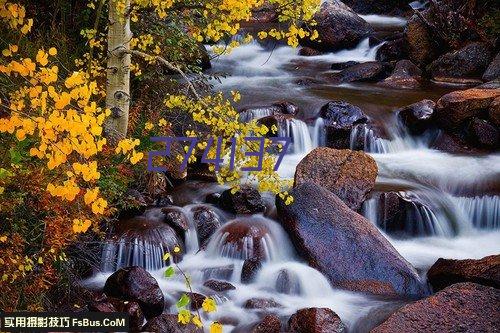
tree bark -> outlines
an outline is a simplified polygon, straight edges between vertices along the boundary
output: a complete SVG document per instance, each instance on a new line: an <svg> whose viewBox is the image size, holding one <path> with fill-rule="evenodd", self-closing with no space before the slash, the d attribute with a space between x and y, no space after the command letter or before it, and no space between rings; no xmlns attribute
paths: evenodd
<svg viewBox="0 0 500 333"><path fill-rule="evenodd" d="M106 107L111 110L111 115L108 119L105 125L105 132L107 137L115 142L125 137L127 133L130 99L130 74L131 56L129 52L132 35L130 28L130 19L129 12L131 0L122 0L125 4L124 14L118 10L116 0L109 0L108 50L107 73L106 98Z"/></svg>

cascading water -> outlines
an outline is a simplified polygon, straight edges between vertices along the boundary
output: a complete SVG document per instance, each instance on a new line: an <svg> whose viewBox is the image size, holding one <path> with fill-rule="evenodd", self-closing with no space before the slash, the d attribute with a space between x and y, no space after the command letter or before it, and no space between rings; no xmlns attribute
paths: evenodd
<svg viewBox="0 0 500 333"><path fill-rule="evenodd" d="M280 306L265 310L286 318L298 309L308 307L329 307L337 313L351 332L368 332L379 319L374 319L379 312L387 315L402 303L389 300L372 299L366 295L332 288L325 276L299 259L282 227L274 221L261 216L228 216L209 205L202 206L217 213L221 224L206 242L200 242L200 235L193 212L208 194L220 191L193 181L176 189L174 202L188 220L184 239L172 238L172 230L165 228L163 220L158 224L158 210L147 218L157 221L145 228L143 223L126 223L126 228L134 230L126 234L120 231L104 245L101 268L103 272L86 281L91 285L102 286L106 278L118 268L129 265L140 265L149 270L157 280L167 298L167 304L174 304L182 292L188 292L182 273L165 279L163 253L171 250L173 243L183 243L183 257L175 266L176 272L180 269L188 275L194 292L213 296L218 304L218 310L203 319L207 322L218 320L225 323L224 332L237 326L241 328L260 319L262 310L245 307L248 300L257 298L271 299ZM362 143L364 150L370 153L377 163L379 170L376 187L377 194L386 191L400 195L396 203L405 209L399 220L403 237L383 227L387 207L377 196L365 202L362 213L378 226L399 252L421 272L425 272L438 258L478 258L500 252L499 198L495 191L486 191L499 175L500 155L479 156L457 156L429 149L429 137L412 137L396 125L387 127L389 139L379 137L373 129L365 125L355 127L351 135L351 147ZM281 46L271 49L256 42L237 48L230 54L213 59L213 71L230 74L216 87L227 93L232 90L241 90L244 106L252 106L240 115L242 122L273 115L271 109L254 107L284 100L296 103L302 111L299 119L287 119L279 128L279 135L292 137L293 146L283 160L279 172L282 177L293 178L296 166L311 149L326 145L324 121L315 114L329 99L343 99L364 102L369 108L385 94L398 101L370 111L370 118L428 97L429 92L422 93L385 91L384 88L353 84L339 86L321 85L317 87L297 86L294 82L297 78L316 77L319 72L329 72L331 63L373 61L379 46L371 47L367 38L354 49L310 57L299 57L297 49ZM262 264L253 280L242 282L244 260L259 258ZM203 285L207 279L223 279L233 284L237 289L218 294ZM389 20L379 16L366 16L368 21L400 26L402 19ZM160 235L150 232L159 228ZM174 305L168 311L177 312Z"/></svg>

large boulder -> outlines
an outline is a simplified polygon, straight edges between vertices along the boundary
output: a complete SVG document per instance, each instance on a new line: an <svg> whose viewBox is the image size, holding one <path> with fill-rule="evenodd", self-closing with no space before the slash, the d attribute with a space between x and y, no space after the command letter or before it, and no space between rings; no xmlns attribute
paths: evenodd
<svg viewBox="0 0 500 333"><path fill-rule="evenodd" d="M371 61L357 64L349 67L337 73L328 73L321 75L330 82L334 84L346 83L351 82L376 82L382 80L387 77L390 73L391 67L387 63L383 63L378 61Z"/></svg>
<svg viewBox="0 0 500 333"><path fill-rule="evenodd" d="M359 209L369 193L373 189L378 171L377 166L373 158L363 152L347 150L337 150L329 148L321 147L315 149L302 159L296 169L294 186L298 186L304 183L311 182L315 183L330 191L340 198L346 205L355 210Z"/></svg>
<svg viewBox="0 0 500 333"><path fill-rule="evenodd" d="M416 134L420 134L430 127L432 117L436 103L431 100L423 100L404 107L398 110L397 113L398 118L406 127L411 133Z"/></svg>
<svg viewBox="0 0 500 333"><path fill-rule="evenodd" d="M500 96L500 89L469 89L467 90L455 91L442 96L438 101L436 105L435 114L436 120L441 127L448 130L454 130L461 126L465 121L479 115L486 114L488 113L488 109L495 98Z"/></svg>
<svg viewBox="0 0 500 333"><path fill-rule="evenodd" d="M344 101L330 101L321 108L320 111L319 116L324 119L326 138L326 145L329 147L339 149L346 149L350 147L350 139L353 128L357 125L367 123L368 118L360 108Z"/></svg>
<svg viewBox="0 0 500 333"><path fill-rule="evenodd" d="M223 192L220 198L219 203L220 207L225 210L237 214L251 214L260 213L264 212L266 208L263 200L258 190L254 187L247 185L243 185L236 191L231 190L233 189L229 189Z"/></svg>
<svg viewBox="0 0 500 333"><path fill-rule="evenodd" d="M395 249L370 221L350 209L334 194L319 185L312 183L304 183L294 188L290 193L295 201L287 206L278 196L276 200L279 220L290 237L298 253L302 255L311 267L316 268L328 278L333 286L350 290L388 296L398 296L408 298L421 298L429 293L428 287L419 276L416 271Z"/></svg>
<svg viewBox="0 0 500 333"><path fill-rule="evenodd" d="M106 281L103 290L106 295L120 299L137 302L140 306L146 318L152 318L161 314L164 308L164 296L155 278L143 268L137 266L133 266L120 269L111 275Z"/></svg>
<svg viewBox="0 0 500 333"><path fill-rule="evenodd" d="M396 63L395 68L391 75L378 84L385 86L392 88L403 89L415 89L419 87L422 80L421 74L421 70L414 64L408 60L401 60Z"/></svg>
<svg viewBox="0 0 500 333"><path fill-rule="evenodd" d="M495 332L500 326L500 318L498 311L500 304L500 290L471 283L460 283L451 286L425 299L406 305L392 315L382 324L371 331L373 333L426 332Z"/></svg>
<svg viewBox="0 0 500 333"><path fill-rule="evenodd" d="M437 260L427 273L427 277L429 282L436 292L456 283L467 282L472 282L497 288L500 288L500 255L493 255L477 260L471 259L461 260L445 259L441 258Z"/></svg>
<svg viewBox="0 0 500 333"><path fill-rule="evenodd" d="M419 66L425 65L431 62L436 57L438 48L435 41L431 36L425 23L415 14L408 21L405 32L408 45L409 58L411 61Z"/></svg>
<svg viewBox="0 0 500 333"><path fill-rule="evenodd" d="M481 78L485 81L492 81L496 79L500 78L500 51L489 65Z"/></svg>
<svg viewBox="0 0 500 333"><path fill-rule="evenodd" d="M314 19L318 24L312 28L317 30L319 34L319 38L313 41L307 38L302 39L300 42L303 46L307 46L322 51L334 51L336 50L355 47L361 40L368 37L373 31L369 24L343 3L338 0L325 0L322 4L320 10L315 14Z"/></svg>
<svg viewBox="0 0 500 333"><path fill-rule="evenodd" d="M185 325L178 322L178 316L175 314L163 314L148 321L142 328L142 332L167 333L202 333L204 332L202 328L199 328L192 323Z"/></svg>
<svg viewBox="0 0 500 333"><path fill-rule="evenodd" d="M291 316L288 322L289 324L289 333L343 333L347 331L345 326L338 315L330 309L326 308L305 308L299 310Z"/></svg>
<svg viewBox="0 0 500 333"><path fill-rule="evenodd" d="M448 78L480 78L489 64L492 58L491 48L486 43L474 42L476 43L471 43L458 50L447 53L441 56L435 60L428 66L428 70L433 78L438 80L443 77Z"/></svg>
<svg viewBox="0 0 500 333"><path fill-rule="evenodd" d="M142 311L138 303L133 301L129 301L108 297L102 294L88 304L88 310L92 312L102 312L107 313L116 312L120 312L128 314L129 318L129 327L131 331L136 332L140 331L144 321L144 316Z"/></svg>

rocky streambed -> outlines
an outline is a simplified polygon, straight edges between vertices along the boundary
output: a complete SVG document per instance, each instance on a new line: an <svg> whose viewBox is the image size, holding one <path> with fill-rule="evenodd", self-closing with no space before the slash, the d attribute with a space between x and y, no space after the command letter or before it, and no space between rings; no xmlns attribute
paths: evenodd
<svg viewBox="0 0 500 333"><path fill-rule="evenodd" d="M212 71L229 75L214 87L225 92L238 89L242 94L241 121L256 120L279 127L279 136L291 136L293 143L278 172L284 177L294 179L293 204L287 205L279 199L246 186L236 193L206 180L189 180L174 187L168 196L129 214L120 221L103 246L99 271L83 282L99 294L87 307L94 311L127 311L134 331L175 332L200 331L195 327L178 325L175 303L183 292L190 296L190 310L198 310L205 295L215 298L218 310L203 317L205 322L219 321L226 331L243 332L494 332L499 326L500 282L500 194L499 115L498 48L469 34L462 46L451 43L436 49L430 24L440 17L434 5L412 4L419 11L405 18L370 15L374 13L405 15L409 13L391 2L349 1L363 16L338 1L325 1L319 15L322 45L306 43L298 50L267 41L253 42L212 60ZM167 278L163 273L174 262L191 277L192 292L180 274ZM164 255L176 246L182 250L165 262ZM259 15L265 21L274 19L265 9Z"/></svg>

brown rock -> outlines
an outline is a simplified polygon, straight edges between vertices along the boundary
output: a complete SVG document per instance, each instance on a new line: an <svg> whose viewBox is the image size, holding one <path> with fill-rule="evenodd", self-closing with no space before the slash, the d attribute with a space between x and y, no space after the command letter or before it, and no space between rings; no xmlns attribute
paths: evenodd
<svg viewBox="0 0 500 333"><path fill-rule="evenodd" d="M265 219L260 218L256 216L248 217L235 219L225 224L219 231L222 235L227 234L223 241L228 253L224 253L224 255L245 260L245 259L256 258L262 260L267 260L267 250L264 241L264 237L270 233ZM251 248L248 244L252 244Z"/></svg>
<svg viewBox="0 0 500 333"><path fill-rule="evenodd" d="M266 207L262 198L258 190L251 186L246 185L242 185L239 190L234 193L229 189L223 192L219 201L220 207L225 210L237 214L254 214L264 212ZM272 117L277 117L275 116L269 116ZM265 119L270 117L266 117Z"/></svg>
<svg viewBox="0 0 500 333"><path fill-rule="evenodd" d="M437 47L435 41L431 36L425 23L415 14L408 21L405 32L409 48L409 59L414 63L419 66L425 65L432 61L437 56ZM428 15L425 11L422 15L426 16Z"/></svg>
<svg viewBox="0 0 500 333"><path fill-rule="evenodd" d="M427 273L427 277L434 290L437 291L441 290L453 284L463 282L471 282L500 289L500 255L493 255L477 260L471 259L461 260L445 259L441 258L437 260Z"/></svg>
<svg viewBox="0 0 500 333"><path fill-rule="evenodd" d="M453 130L459 127L464 121L482 113L486 113L490 105L496 97L500 96L500 89L467 89L469 90L456 91L446 94L439 99L436 105L435 114L436 120L440 126L446 129Z"/></svg>
<svg viewBox="0 0 500 333"><path fill-rule="evenodd" d="M188 230L189 226L188 219L181 207L168 206L170 207L165 207L160 210L164 215L164 222L176 230L180 235L184 235L184 232Z"/></svg>
<svg viewBox="0 0 500 333"><path fill-rule="evenodd" d="M262 266L262 260L258 258L251 258L245 260L242 267L241 280L242 283L250 283L254 280L258 273L258 272Z"/></svg>
<svg viewBox="0 0 500 333"><path fill-rule="evenodd" d="M275 315L266 315L259 323L252 328L251 333L280 333L281 331L281 321L279 317Z"/></svg>
<svg viewBox="0 0 500 333"><path fill-rule="evenodd" d="M299 55L304 56L316 56L324 54L324 53L315 49L308 47L302 47L299 51Z"/></svg>
<svg viewBox="0 0 500 333"><path fill-rule="evenodd" d="M413 298L419 298L428 294L428 289L415 270L394 248L372 223L346 206L336 195L322 187L313 183L303 183L293 189L290 194L295 198L293 204L287 205L277 196L276 203L280 222L290 237L297 253L301 254L311 267L316 268L326 276L334 286L350 290L382 295L398 296Z"/></svg>
<svg viewBox="0 0 500 333"><path fill-rule="evenodd" d="M484 73L482 77L483 81L491 81L500 78L500 53L499 51L494 59L490 64Z"/></svg>
<svg viewBox="0 0 500 333"><path fill-rule="evenodd" d="M375 61L367 62L361 63L348 67L344 69L338 73L328 73L321 76L335 84L345 83L352 82L376 82L382 80L387 77L390 73L391 67L386 63Z"/></svg>
<svg viewBox="0 0 500 333"><path fill-rule="evenodd" d="M500 326L500 317L497 312L500 307L500 290L471 283L460 283L451 286L425 299L406 305L392 315L381 325L370 331L374 333L427 332L495 332Z"/></svg>
<svg viewBox="0 0 500 333"><path fill-rule="evenodd" d="M208 242L210 238L215 232L222 224L219 217L217 213L208 206L204 205L195 205L191 210L193 217L193 221L197 231L198 239L200 246L204 246Z"/></svg>
<svg viewBox="0 0 500 333"><path fill-rule="evenodd" d="M347 150L338 150L320 147L315 149L301 160L296 169L294 186L309 182L313 182L324 187L335 194L347 204L351 209L355 210L359 209L369 193L374 187L378 169L376 164L372 157L362 152Z"/></svg>
<svg viewBox="0 0 500 333"><path fill-rule="evenodd" d="M436 103L431 100L422 100L422 101L406 106L397 111L397 116L401 121L409 130L411 132L415 134L420 134L426 130L431 124L431 120L434 110Z"/></svg>
<svg viewBox="0 0 500 333"><path fill-rule="evenodd" d="M393 72L390 76L378 84L380 85L400 89L414 89L420 87L421 79L421 70L409 60L402 60L397 62L395 68Z"/></svg>
<svg viewBox="0 0 500 333"><path fill-rule="evenodd" d="M347 6L339 0L327 0L322 3L321 7L314 17L314 20L318 23L315 27L319 34L319 38L313 41L307 38L302 39L300 42L303 46L311 47L321 51L332 51L347 48L355 47L362 39L366 38L371 34L373 30L367 22L360 17Z"/></svg>
<svg viewBox="0 0 500 333"><path fill-rule="evenodd" d="M120 269L114 273L107 279L103 290L106 295L124 300L137 302L140 306L146 318L152 318L162 313L164 308L164 296L156 280L152 275L142 268L137 266L133 266Z"/></svg>
<svg viewBox="0 0 500 333"><path fill-rule="evenodd" d="M497 97L491 104L489 107L488 115L491 122L495 125L499 127L500 127L500 97Z"/></svg>
<svg viewBox="0 0 500 333"><path fill-rule="evenodd" d="M441 56L430 64L427 69L431 73L432 77L442 77L477 78L481 77L491 60L492 56L490 47L486 43L474 42L476 43L471 43L458 50L447 53Z"/></svg>
<svg viewBox="0 0 500 333"><path fill-rule="evenodd" d="M328 308L305 308L299 310L289 318L289 325L290 333L342 333L346 332L346 328L337 314Z"/></svg>
<svg viewBox="0 0 500 333"><path fill-rule="evenodd" d="M474 146L489 149L495 149L499 143L500 133L497 127L485 120L474 117L470 121L467 128L467 138Z"/></svg>
<svg viewBox="0 0 500 333"><path fill-rule="evenodd" d="M262 298L252 298L248 300L244 303L244 308L251 309L261 309L274 308L281 307L281 305L272 299Z"/></svg>
<svg viewBox="0 0 500 333"><path fill-rule="evenodd" d="M228 282L224 281L216 280L212 279L207 281L203 284L206 287L211 289L215 291L222 292L230 290L236 290L235 286Z"/></svg>

